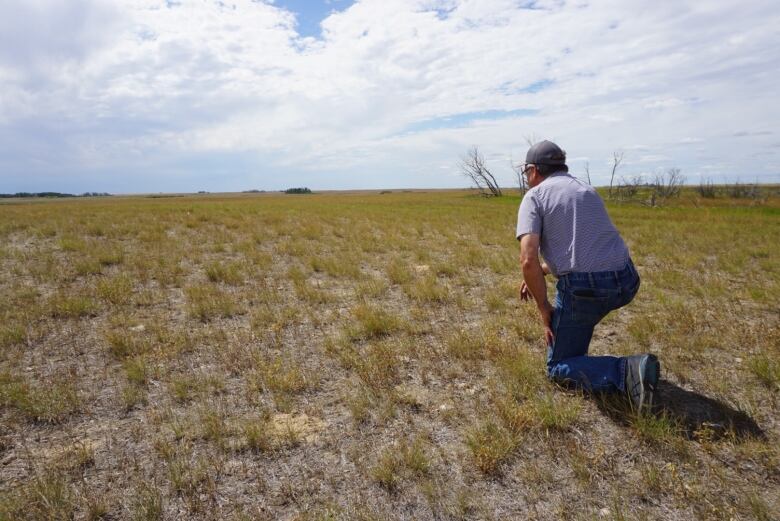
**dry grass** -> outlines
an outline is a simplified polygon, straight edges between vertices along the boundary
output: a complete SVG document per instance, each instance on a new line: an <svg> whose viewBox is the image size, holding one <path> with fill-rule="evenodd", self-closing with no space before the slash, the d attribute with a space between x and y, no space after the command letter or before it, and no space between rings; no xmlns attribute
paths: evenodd
<svg viewBox="0 0 780 521"><path fill-rule="evenodd" d="M779 200L776 194L760 200L701 199L692 191L659 209L635 204L610 205L610 213L629 244L642 277L642 289L634 304L608 317L595 331L593 353L656 352L663 363L665 408L656 415L633 416L619 401L560 389L547 382L536 312L517 298L520 276L513 233L518 197L487 200L465 192L135 198L0 204L0 433L0 519L670 519L775 519L780 517L780 367L780 309Z"/></svg>

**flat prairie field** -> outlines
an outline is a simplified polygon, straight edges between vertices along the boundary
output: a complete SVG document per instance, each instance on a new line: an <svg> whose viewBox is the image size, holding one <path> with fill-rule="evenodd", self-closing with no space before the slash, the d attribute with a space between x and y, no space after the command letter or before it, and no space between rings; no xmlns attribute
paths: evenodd
<svg viewBox="0 0 780 521"><path fill-rule="evenodd" d="M117 197L1 202L0 214L0 519L363 519L664 519L780 519L780 196L770 188L762 199L702 198L690 189L658 208L635 202L609 202L609 213L628 244L643 281L635 301L599 323L590 349L593 354L657 353L662 363L661 406L653 415L634 415L622 399L558 388L545 377L545 348L535 306L519 300L520 269L514 232L519 195L488 199L466 191Z"/></svg>

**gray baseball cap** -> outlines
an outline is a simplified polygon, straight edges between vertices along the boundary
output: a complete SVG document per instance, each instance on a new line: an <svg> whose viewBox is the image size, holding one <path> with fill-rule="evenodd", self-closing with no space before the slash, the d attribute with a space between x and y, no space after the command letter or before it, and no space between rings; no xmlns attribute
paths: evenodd
<svg viewBox="0 0 780 521"><path fill-rule="evenodd" d="M554 143L550 141L545 140L535 144L529 148L526 158L526 164L553 165L566 165L566 155L564 150Z"/></svg>

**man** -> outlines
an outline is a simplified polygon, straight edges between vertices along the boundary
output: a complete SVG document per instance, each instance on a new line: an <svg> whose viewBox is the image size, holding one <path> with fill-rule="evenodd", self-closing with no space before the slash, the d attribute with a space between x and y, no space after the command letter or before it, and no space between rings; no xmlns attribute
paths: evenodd
<svg viewBox="0 0 780 521"><path fill-rule="evenodd" d="M547 366L548 376L555 381L591 391L625 393L637 412L651 409L660 371L660 365L655 355L647 354L625 357L605 356L587 356L594 326L611 311L629 303L638 291L640 280L626 246L607 213L603 201L593 188L569 175L564 151L551 141L541 141L528 150L523 172L530 187L520 204L516 234L520 244L521 263L524 280L521 287L521 300L528 300L529 292L536 303L545 329L545 337L548 347ZM557 277L557 291L553 306L548 300L544 277L547 273ZM545 261L539 261L540 251Z"/></svg>

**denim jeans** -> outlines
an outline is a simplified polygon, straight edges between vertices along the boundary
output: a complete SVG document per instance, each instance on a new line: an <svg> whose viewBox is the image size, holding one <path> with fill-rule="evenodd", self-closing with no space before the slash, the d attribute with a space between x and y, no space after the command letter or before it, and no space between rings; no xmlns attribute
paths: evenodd
<svg viewBox="0 0 780 521"><path fill-rule="evenodd" d="M635 297L640 285L640 278L630 259L623 270L585 273L571 273L561 276L557 282L552 324L554 340L548 347L547 366L548 376L557 382L591 391L604 392L624 392L626 358L611 356L587 356L589 344L596 324L611 311L627 304Z"/></svg>

